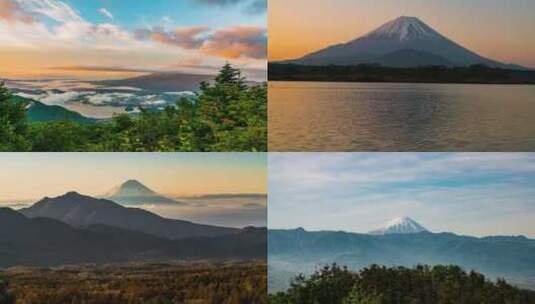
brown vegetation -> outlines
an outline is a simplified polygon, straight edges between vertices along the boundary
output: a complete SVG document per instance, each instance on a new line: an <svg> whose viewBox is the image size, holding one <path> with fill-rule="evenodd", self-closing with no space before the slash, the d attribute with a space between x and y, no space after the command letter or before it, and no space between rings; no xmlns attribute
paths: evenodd
<svg viewBox="0 0 535 304"><path fill-rule="evenodd" d="M242 303L253 304L257 303L262 304L267 302L267 267L265 262L243 262L165 264L134 264L99 266L74 266L49 269L10 269L5 274L9 282L9 291L16 299L15 303L30 304L82 303L86 304L123 303L127 304L148 303L156 304L173 303L209 304L213 303L229 304Z"/></svg>

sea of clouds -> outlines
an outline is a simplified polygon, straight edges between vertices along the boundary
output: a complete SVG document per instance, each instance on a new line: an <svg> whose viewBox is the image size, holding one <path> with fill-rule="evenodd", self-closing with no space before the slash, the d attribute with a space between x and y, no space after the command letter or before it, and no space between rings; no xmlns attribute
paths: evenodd
<svg viewBox="0 0 535 304"><path fill-rule="evenodd" d="M43 81L11 81L7 84L18 96L39 101L48 105L57 105L72 108L71 106L78 104L91 107L109 107L117 108L117 112L133 112L137 111L139 107L150 109L162 109L167 106L173 106L181 97L192 97L196 94L190 91L176 92L150 92L134 87L111 87L95 85L90 83L54 80L49 82ZM93 113L98 112L93 109L84 112L83 108L76 108L82 115L89 116Z"/></svg>

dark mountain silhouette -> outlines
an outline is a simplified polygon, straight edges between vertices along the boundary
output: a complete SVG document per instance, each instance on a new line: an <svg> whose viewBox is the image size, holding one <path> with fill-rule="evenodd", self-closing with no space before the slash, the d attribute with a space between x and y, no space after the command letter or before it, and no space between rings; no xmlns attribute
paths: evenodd
<svg viewBox="0 0 535 304"><path fill-rule="evenodd" d="M465 48L442 35L416 17L410 17L402 16L383 25L377 29L357 39L344 43L331 46L295 60L289 60L282 63L292 63L304 65L343 65L376 64L393 67L446 66L467 66L479 64L491 67L513 69L526 69L520 66L505 64L482 56Z"/></svg>
<svg viewBox="0 0 535 304"><path fill-rule="evenodd" d="M432 233L428 232L376 235L329 231L309 232L302 229L294 230L269 230L268 243L270 263L275 278L279 275L280 280L284 280L297 272L310 273L319 264L336 262L342 265L347 265L354 269L360 269L371 264L377 264L389 266L404 266L411 267L418 264L442 265L458 265L468 270L473 270L481 272L492 278L504 277L513 282L535 288L535 240L520 236L516 237L501 236L480 238L468 236L462 236L451 233ZM282 286L288 282L273 282L274 286Z"/></svg>
<svg viewBox="0 0 535 304"><path fill-rule="evenodd" d="M129 180L115 188L111 190L105 198L124 205L156 204L182 204L174 200L166 197L155 192L140 182L136 180Z"/></svg>
<svg viewBox="0 0 535 304"><path fill-rule="evenodd" d="M157 261L211 259L221 260L228 259L264 259L266 254L266 230L260 228L252 230L246 229L234 234L217 237L192 238L179 240L171 240L160 238L140 232L103 225L94 225L83 228L76 228L56 220L44 218L28 218L22 214L11 209L0 208L0 267L23 266L47 266L84 263L104 263L138 261Z"/></svg>
<svg viewBox="0 0 535 304"><path fill-rule="evenodd" d="M198 91L201 82L209 82L215 79L215 75L208 75L190 74L175 72L160 72L147 75L124 79L100 81L97 83L110 86L125 86L134 87L149 91L161 92Z"/></svg>
<svg viewBox="0 0 535 304"><path fill-rule="evenodd" d="M127 208L107 199L98 199L88 196L81 195L75 192L70 192L66 194L55 198L44 198L30 207L19 211L30 218L49 218L58 220L75 227L86 227L94 225L104 225L141 232L159 237L171 239L178 239L196 237L211 237L237 233L240 229L213 226L197 224L187 221L167 219L142 209L134 208Z"/></svg>

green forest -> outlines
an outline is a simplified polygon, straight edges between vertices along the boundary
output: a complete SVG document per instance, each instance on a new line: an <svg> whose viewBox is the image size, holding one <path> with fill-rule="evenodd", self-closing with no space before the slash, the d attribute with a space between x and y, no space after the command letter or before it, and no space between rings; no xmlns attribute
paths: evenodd
<svg viewBox="0 0 535 304"><path fill-rule="evenodd" d="M0 151L69 152L85 151L89 152L104 151L142 152L149 151L165 152L178 151L245 151L267 151L267 84L249 86L239 70L227 63L220 71L213 84L201 83L198 95L193 99L183 98L177 102L177 106L169 106L160 112L143 109L136 115L123 114L114 116L110 121L91 123L84 123L74 120L67 120L38 122L28 119L27 102L16 102L16 97L0 82Z"/></svg>
<svg viewBox="0 0 535 304"><path fill-rule="evenodd" d="M310 66L291 64L271 63L269 66L269 81L316 81L339 82L390 82L413 83L460 83L483 84L535 84L535 72L526 70L511 70L498 68L494 68L483 65L475 65L464 67L429 66L421 67L408 68L396 67L388 67L377 64L365 64L345 66L329 65L331 66Z"/></svg>
<svg viewBox="0 0 535 304"><path fill-rule="evenodd" d="M293 279L289 289L285 292L269 295L268 304L406 304L472 304L476 303L503 304L524 304L535 303L535 291L524 290L511 286L505 280L500 279L495 282L490 281L483 275L473 271L467 272L457 266L428 266L420 265L413 268L380 266L374 265L356 272L352 272L347 268L335 264L321 268L309 277L299 276Z"/></svg>
<svg viewBox="0 0 535 304"><path fill-rule="evenodd" d="M267 271L265 262L229 262L220 264L206 263L175 265L154 264L93 266L72 266L61 269L21 269L10 271L4 276L0 276L0 304L118 304L262 304L267 303Z"/></svg>

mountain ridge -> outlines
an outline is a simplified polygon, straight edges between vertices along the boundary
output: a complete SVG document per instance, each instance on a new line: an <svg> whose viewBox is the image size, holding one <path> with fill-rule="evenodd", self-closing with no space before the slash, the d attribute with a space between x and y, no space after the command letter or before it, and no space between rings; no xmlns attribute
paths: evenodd
<svg viewBox="0 0 535 304"><path fill-rule="evenodd" d="M450 232L435 233L426 231L408 234L384 234L378 235L340 231L324 231L310 232L300 229L291 230L268 230L268 242L270 265L275 277L288 278L300 273L309 274L319 265L334 263L346 265L352 269L361 269L372 264L376 264L388 266L404 266L411 267L418 264L439 265L458 265L468 270L475 270L483 273L493 278L503 277L520 284L525 283L535 289L535 240L522 236L499 236L479 237L458 235ZM279 281L276 286L281 286Z"/></svg>
<svg viewBox="0 0 535 304"><path fill-rule="evenodd" d="M76 192L69 192L63 195L53 198L46 197L40 200L31 206L20 210L21 213L30 218L36 218L41 217L55 219L75 227L86 227L94 225L104 225L151 234L158 237L170 239L180 239L194 237L211 237L238 233L239 229L198 224L187 221L179 220L167 219L142 209L125 207L110 200L94 198L90 196L82 195Z"/></svg>
<svg viewBox="0 0 535 304"><path fill-rule="evenodd" d="M51 266L92 263L101 264L121 262L168 261L177 261L207 259L216 260L250 260L265 259L266 251L266 230L260 228L253 230L245 230L239 233L209 237L196 237L177 240L171 240L136 231L105 225L93 225L86 227L74 227L60 221L49 218L29 218L17 211L7 208L0 208L0 251L2 255L0 262L0 268L18 266Z"/></svg>

